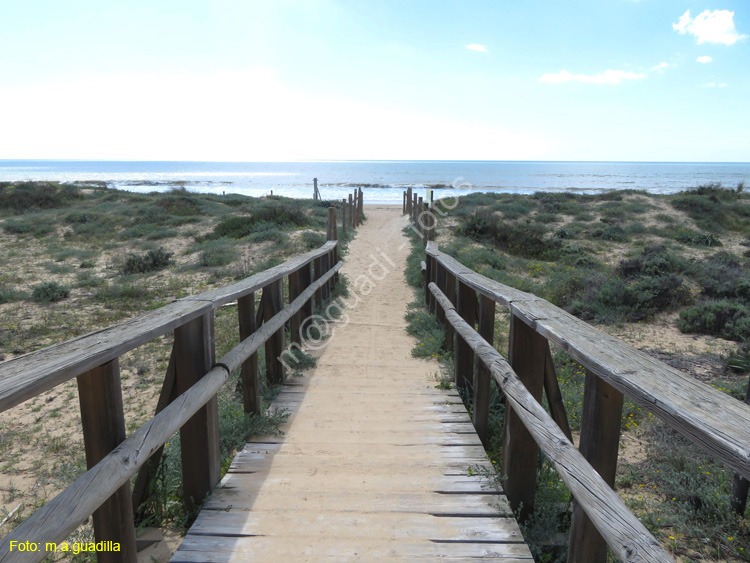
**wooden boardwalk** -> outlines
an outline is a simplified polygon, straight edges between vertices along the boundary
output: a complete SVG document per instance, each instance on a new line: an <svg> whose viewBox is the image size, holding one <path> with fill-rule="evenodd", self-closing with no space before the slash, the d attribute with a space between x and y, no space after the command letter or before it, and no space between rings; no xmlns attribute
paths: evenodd
<svg viewBox="0 0 750 563"><path fill-rule="evenodd" d="M419 558L457 561L481 558L530 561L531 556L503 495L478 474L492 470L466 411L456 392L436 389L437 363L411 358L414 340L406 335L403 317L410 292L402 277L406 248L401 248L403 219L378 219L377 210L368 211L368 223L353 243L347 268L350 281L367 268L366 252L358 252L357 244L387 247L395 266L349 314L349 324L342 322L311 375L290 379L274 406L291 412L284 435L247 444L203 509L172 560L176 562L307 561L347 559Z"/></svg>

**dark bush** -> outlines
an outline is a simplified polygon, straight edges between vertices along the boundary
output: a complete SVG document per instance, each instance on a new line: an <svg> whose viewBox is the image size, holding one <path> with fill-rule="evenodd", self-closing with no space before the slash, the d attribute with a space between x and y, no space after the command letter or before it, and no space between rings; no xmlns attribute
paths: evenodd
<svg viewBox="0 0 750 563"><path fill-rule="evenodd" d="M742 261L736 256L727 252L718 252L706 260L693 265L691 272L702 287L702 295L714 299L735 298L750 303L750 272L746 261Z"/></svg>
<svg viewBox="0 0 750 563"><path fill-rule="evenodd" d="M9 182L0 182L0 208L12 209L16 211L25 211L31 209L50 209L64 207L82 196L76 186L55 183L30 181L17 183Z"/></svg>
<svg viewBox="0 0 750 563"><path fill-rule="evenodd" d="M158 270L164 268L170 263L170 259L173 254L160 247L155 250L149 250L146 254L142 255L130 254L126 259L121 269L121 274L132 274L145 273Z"/></svg>
<svg viewBox="0 0 750 563"><path fill-rule="evenodd" d="M750 308L746 305L737 301L725 300L711 301L682 311L678 320L678 327L682 332L706 334L717 336L730 340L742 341L750 339Z"/></svg>
<svg viewBox="0 0 750 563"><path fill-rule="evenodd" d="M68 297L70 292L68 288L60 285L55 282L48 282L35 286L32 293L32 300L38 303L43 304L60 301Z"/></svg>
<svg viewBox="0 0 750 563"><path fill-rule="evenodd" d="M697 246L714 247L723 246L719 238L712 234L698 232L685 228L675 229L673 236L676 241L693 246Z"/></svg>
<svg viewBox="0 0 750 563"><path fill-rule="evenodd" d="M505 222L488 212L478 212L463 219L462 224L458 227L458 232L476 240L481 239L491 240L497 247L513 255L542 260L553 260L561 256L562 242L558 239L553 238L549 239L543 238L543 225L540 229L530 225L522 225Z"/></svg>

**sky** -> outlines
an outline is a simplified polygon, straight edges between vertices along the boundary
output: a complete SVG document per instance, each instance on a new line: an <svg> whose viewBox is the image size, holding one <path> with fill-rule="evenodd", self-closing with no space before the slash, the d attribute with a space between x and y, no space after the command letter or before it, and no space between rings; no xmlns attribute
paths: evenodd
<svg viewBox="0 0 750 563"><path fill-rule="evenodd" d="M351 160L568 160L750 162L750 2L746 0L533 0L516 1L370 0L176 0L0 0L0 159L202 160L221 161Z"/></svg>

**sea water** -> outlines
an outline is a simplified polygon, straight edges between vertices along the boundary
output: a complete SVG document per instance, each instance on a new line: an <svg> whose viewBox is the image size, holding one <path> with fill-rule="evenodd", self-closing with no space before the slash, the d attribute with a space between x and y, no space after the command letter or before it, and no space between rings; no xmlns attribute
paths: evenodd
<svg viewBox="0 0 750 563"><path fill-rule="evenodd" d="M366 203L401 204L403 190L412 186L420 195L430 189L437 189L434 197L446 197L481 191L528 193L540 191L570 191L578 193L598 193L609 190L634 189L662 194L676 192L707 184L718 183L731 188L750 180L750 163L594 162L468 161L318 161L296 162L210 162L34 160L0 160L0 181L37 180L69 182L94 182L121 189L140 192L163 191L179 186L196 192L237 193L255 197L272 194L295 198L312 198L313 178L317 178L322 198L330 200L343 199L357 187L363 188Z"/></svg>

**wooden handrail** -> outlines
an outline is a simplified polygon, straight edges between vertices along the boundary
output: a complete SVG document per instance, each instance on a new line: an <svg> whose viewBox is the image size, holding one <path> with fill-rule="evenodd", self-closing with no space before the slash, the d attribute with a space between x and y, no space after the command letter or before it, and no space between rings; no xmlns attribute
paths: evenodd
<svg viewBox="0 0 750 563"><path fill-rule="evenodd" d="M429 283L428 288L444 312L447 320L489 370L515 411L579 503L593 522L608 544L622 561L645 562L673 560L623 502L567 438L540 404L530 393L504 358L466 322L460 316L451 302L435 283Z"/></svg>
<svg viewBox="0 0 750 563"><path fill-rule="evenodd" d="M0 413L89 370L105 363L159 336L207 313L229 302L247 295L296 271L313 261L332 252L337 245L336 241L329 241L318 249L292 258L284 263L225 287L180 299L170 304L115 325L0 363Z"/></svg>
<svg viewBox="0 0 750 563"><path fill-rule="evenodd" d="M425 253L433 258L460 282L473 288L476 292L504 305L536 332L565 350L579 363L641 406L649 410L672 427L744 477L750 480L750 407L725 394L688 376L641 351L595 328L543 299L497 282L468 269L453 258L439 251L435 243L429 241Z"/></svg>
<svg viewBox="0 0 750 563"><path fill-rule="evenodd" d="M107 499L133 476L140 467L178 430L204 405L215 396L233 371L237 369L295 314L311 299L318 288L329 282L343 265L339 262L313 282L290 304L264 323L262 327L220 359L213 368L187 391L180 395L152 419L132 434L93 467L5 537L0 544L0 562L17 560L19 552L10 553L10 541L25 541L36 542L43 546L47 542L58 544L64 540ZM40 550L35 552L22 552L23 561L40 561L47 556L46 551Z"/></svg>

